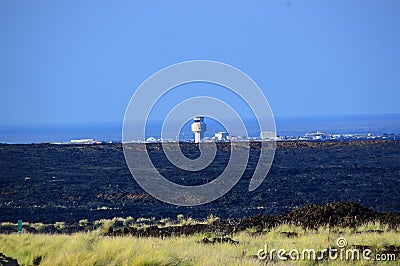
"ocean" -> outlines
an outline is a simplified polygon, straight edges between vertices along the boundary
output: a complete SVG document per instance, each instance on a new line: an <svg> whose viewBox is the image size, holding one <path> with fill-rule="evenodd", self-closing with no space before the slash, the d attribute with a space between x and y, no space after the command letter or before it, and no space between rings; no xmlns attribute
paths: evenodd
<svg viewBox="0 0 400 266"><path fill-rule="evenodd" d="M376 135L387 133L391 133L400 134L400 114L382 114L378 115L356 115L352 116L348 115L336 116L301 116L275 117L276 128L278 136L303 136L307 132L319 130L328 134L361 134L370 133ZM99 141L108 142L121 142L122 138L122 121L120 122L74 123L38 124L0 125L0 143L7 143L11 144L20 143L59 143L68 142L72 139L80 139L91 138ZM206 118L208 131L203 135L206 137L212 137L215 132L224 131L224 127L217 122ZM146 129L146 137L160 138L161 122L150 123ZM245 121L250 137L258 137L260 132L253 120ZM193 134L190 130L190 123L186 123L182 128L179 138L182 140L193 139Z"/></svg>

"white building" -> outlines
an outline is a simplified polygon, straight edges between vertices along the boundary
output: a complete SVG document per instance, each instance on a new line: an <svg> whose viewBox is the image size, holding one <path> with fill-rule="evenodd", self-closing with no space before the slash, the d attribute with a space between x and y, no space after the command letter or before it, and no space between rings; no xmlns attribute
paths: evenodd
<svg viewBox="0 0 400 266"><path fill-rule="evenodd" d="M146 139L146 142L157 142L157 139L153 137L150 137Z"/></svg>
<svg viewBox="0 0 400 266"><path fill-rule="evenodd" d="M195 143L197 143L201 142L202 136L202 135L207 129L207 127L205 123L204 122L204 117L194 117L191 127L192 132L195 134Z"/></svg>
<svg viewBox="0 0 400 266"><path fill-rule="evenodd" d="M69 143L76 144L93 144L97 142L93 139L73 139L69 141L71 142Z"/></svg>
<svg viewBox="0 0 400 266"><path fill-rule="evenodd" d="M315 140L319 140L324 139L326 138L326 134L321 131L318 131L314 132L309 132L305 134L305 138Z"/></svg>
<svg viewBox="0 0 400 266"><path fill-rule="evenodd" d="M272 131L265 131L260 133L260 139L263 140L275 140L277 139L276 132Z"/></svg>
<svg viewBox="0 0 400 266"><path fill-rule="evenodd" d="M217 132L219 133L215 133L213 139L216 141L228 141L230 138L228 133L226 132Z"/></svg>

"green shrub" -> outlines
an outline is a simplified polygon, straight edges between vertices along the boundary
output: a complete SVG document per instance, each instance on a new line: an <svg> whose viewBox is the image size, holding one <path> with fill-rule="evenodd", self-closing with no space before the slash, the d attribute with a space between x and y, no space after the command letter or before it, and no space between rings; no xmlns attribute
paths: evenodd
<svg viewBox="0 0 400 266"><path fill-rule="evenodd" d="M3 227L15 226L16 225L10 222L2 222L1 225Z"/></svg>
<svg viewBox="0 0 400 266"><path fill-rule="evenodd" d="M88 219L81 219L79 222L79 226L83 227L87 227L88 225Z"/></svg>
<svg viewBox="0 0 400 266"><path fill-rule="evenodd" d="M184 221L185 217L183 214L178 214L177 217L178 222L181 223Z"/></svg>
<svg viewBox="0 0 400 266"><path fill-rule="evenodd" d="M216 221L220 219L212 214L210 214L207 218L207 224L212 224Z"/></svg>
<svg viewBox="0 0 400 266"><path fill-rule="evenodd" d="M102 233L105 234L110 233L110 229L111 229L114 223L113 220L103 219L101 220L102 224Z"/></svg>
<svg viewBox="0 0 400 266"><path fill-rule="evenodd" d="M148 218L139 218L135 221L138 223L150 222L151 220Z"/></svg>
<svg viewBox="0 0 400 266"><path fill-rule="evenodd" d="M30 228L31 227L35 229L39 232L41 232L45 227L46 226L42 223L34 223L30 224Z"/></svg>
<svg viewBox="0 0 400 266"><path fill-rule="evenodd" d="M65 229L66 227L66 226L65 222L56 222L54 225L54 226L56 229L61 231Z"/></svg>

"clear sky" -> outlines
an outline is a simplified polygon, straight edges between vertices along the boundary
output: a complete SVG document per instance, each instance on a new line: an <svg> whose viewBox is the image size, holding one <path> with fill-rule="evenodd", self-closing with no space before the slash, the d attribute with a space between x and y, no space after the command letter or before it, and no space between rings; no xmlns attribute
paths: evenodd
<svg viewBox="0 0 400 266"><path fill-rule="evenodd" d="M21 1L1 0L0 8L0 124L21 123L85 122L122 121L125 109L134 90L153 73L171 64L194 59L208 59L228 63L242 70L255 80L264 92L276 116L295 115L325 115L387 113L400 113L400 0L356 1L351 0L221 1Z"/></svg>

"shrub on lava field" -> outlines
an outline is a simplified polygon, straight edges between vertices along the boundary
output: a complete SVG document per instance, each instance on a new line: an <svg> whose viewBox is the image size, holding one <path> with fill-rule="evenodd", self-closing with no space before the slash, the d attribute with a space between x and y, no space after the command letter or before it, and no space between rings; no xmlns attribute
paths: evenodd
<svg viewBox="0 0 400 266"><path fill-rule="evenodd" d="M56 229L61 231L65 229L66 227L65 222L56 222L54 225L54 226Z"/></svg>
<svg viewBox="0 0 400 266"><path fill-rule="evenodd" d="M114 224L114 221L113 220L101 219L100 222L101 220L102 228L102 233L105 234L110 233L111 230Z"/></svg>
<svg viewBox="0 0 400 266"><path fill-rule="evenodd" d="M8 227L16 225L10 222L2 222L1 225L3 227Z"/></svg>
<svg viewBox="0 0 400 266"><path fill-rule="evenodd" d="M161 226L165 226L167 227L172 225L172 222L170 218L164 218L160 220L159 223Z"/></svg>
<svg viewBox="0 0 400 266"><path fill-rule="evenodd" d="M212 224L216 221L220 219L212 214L210 214L207 218L207 222L208 224Z"/></svg>
<svg viewBox="0 0 400 266"><path fill-rule="evenodd" d="M178 214L177 217L178 223L182 224L185 218L183 214Z"/></svg>
<svg viewBox="0 0 400 266"><path fill-rule="evenodd" d="M199 223L194 219L190 217L186 218L185 219L184 215L180 214L177 217L178 221L178 224L181 225L193 225L197 223Z"/></svg>
<svg viewBox="0 0 400 266"><path fill-rule="evenodd" d="M39 232L41 232L45 227L46 226L42 223L34 223L30 224L30 228L31 227L35 229Z"/></svg>
<svg viewBox="0 0 400 266"><path fill-rule="evenodd" d="M197 224L197 221L191 217L189 217L183 221L182 224L183 225L192 225Z"/></svg>
<svg viewBox="0 0 400 266"><path fill-rule="evenodd" d="M83 227L87 227L88 223L88 219L81 219L79 222L79 226Z"/></svg>
<svg viewBox="0 0 400 266"><path fill-rule="evenodd" d="M129 227L135 224L136 220L131 216L128 216L123 223L123 225Z"/></svg>
<svg viewBox="0 0 400 266"><path fill-rule="evenodd" d="M138 223L144 223L152 221L148 218L139 218L135 221Z"/></svg>
<svg viewBox="0 0 400 266"><path fill-rule="evenodd" d="M93 223L95 229L97 229L101 227L102 227L102 220L95 220Z"/></svg>

